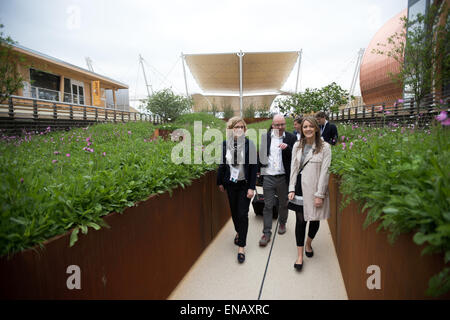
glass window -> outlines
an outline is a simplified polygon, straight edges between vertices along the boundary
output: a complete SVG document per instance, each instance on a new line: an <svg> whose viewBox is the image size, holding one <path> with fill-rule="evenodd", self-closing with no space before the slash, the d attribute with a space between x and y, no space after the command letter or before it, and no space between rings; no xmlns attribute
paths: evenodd
<svg viewBox="0 0 450 320"><path fill-rule="evenodd" d="M30 68L30 76L31 84L34 88L35 87L57 91L61 90L60 89L60 76L57 76L46 72L40 71Z"/></svg>
<svg viewBox="0 0 450 320"><path fill-rule="evenodd" d="M419 0L408 8L408 20L411 21L415 19L417 15L418 14L425 15L426 11L426 0Z"/></svg>
<svg viewBox="0 0 450 320"><path fill-rule="evenodd" d="M70 79L64 78L64 92L67 93L71 93L71 83Z"/></svg>

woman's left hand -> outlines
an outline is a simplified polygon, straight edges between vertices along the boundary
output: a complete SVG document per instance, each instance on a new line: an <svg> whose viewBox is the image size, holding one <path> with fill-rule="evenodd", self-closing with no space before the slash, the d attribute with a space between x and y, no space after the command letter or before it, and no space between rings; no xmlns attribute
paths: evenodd
<svg viewBox="0 0 450 320"><path fill-rule="evenodd" d="M254 190L250 189L248 189L247 196L247 198L251 199L252 197L253 199L254 194Z"/></svg>
<svg viewBox="0 0 450 320"><path fill-rule="evenodd" d="M318 208L322 207L323 205L323 201L324 199L316 197L315 196L314 202L314 206Z"/></svg>

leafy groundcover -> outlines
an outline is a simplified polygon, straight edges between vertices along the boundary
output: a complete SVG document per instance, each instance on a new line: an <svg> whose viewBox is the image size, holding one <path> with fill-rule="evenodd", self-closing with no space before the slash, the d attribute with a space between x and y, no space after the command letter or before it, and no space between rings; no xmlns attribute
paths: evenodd
<svg viewBox="0 0 450 320"><path fill-rule="evenodd" d="M407 126L391 123L383 128L361 127L355 124L339 125L339 144L333 148L333 158L330 171L342 177L340 189L346 199L343 206L353 199L365 205L361 211L368 210L365 226L377 221L381 222L379 227L389 231L391 243L401 233L414 232L413 240L417 245L427 245L422 253L443 253L446 266L450 260L450 139L449 128L438 123L418 129L411 125ZM427 294L437 296L450 291L450 267L445 267L441 272L430 279Z"/></svg>
<svg viewBox="0 0 450 320"><path fill-rule="evenodd" d="M143 122L115 124L102 124L65 131L53 132L51 126L44 132L25 133L19 137L11 137L1 136L0 141L0 256L9 255L37 245L54 236L64 233L73 228L71 239L71 246L76 242L78 232L87 233L89 228L97 229L106 226L101 217L113 212L121 212L139 201L146 200L150 195L167 192L177 187L189 185L193 179L201 177L205 172L216 168L216 164L174 164L171 160L171 151L175 143L152 137L155 127L151 124ZM192 116L187 115L186 119L180 118L176 124L189 130L192 123ZM217 120L213 117L203 116L204 126Z"/></svg>

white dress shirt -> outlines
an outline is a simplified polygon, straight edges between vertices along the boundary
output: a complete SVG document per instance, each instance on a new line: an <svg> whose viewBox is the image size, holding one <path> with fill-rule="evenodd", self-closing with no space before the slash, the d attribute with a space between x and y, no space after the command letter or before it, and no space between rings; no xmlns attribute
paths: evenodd
<svg viewBox="0 0 450 320"><path fill-rule="evenodd" d="M261 167L261 175L276 175L285 174L285 170L283 165L282 156L282 149L278 146L282 143L285 136L285 132L281 137L276 136L272 130L271 133L271 139L270 152L268 160L268 167Z"/></svg>

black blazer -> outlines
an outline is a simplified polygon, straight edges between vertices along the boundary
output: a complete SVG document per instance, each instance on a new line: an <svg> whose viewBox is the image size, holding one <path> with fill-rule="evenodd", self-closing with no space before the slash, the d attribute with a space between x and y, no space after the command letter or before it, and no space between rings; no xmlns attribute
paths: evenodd
<svg viewBox="0 0 450 320"><path fill-rule="evenodd" d="M337 143L338 139L338 134L337 127L333 124L329 122L327 122L327 123L322 134L323 139L327 142L332 145L334 145Z"/></svg>
<svg viewBox="0 0 450 320"><path fill-rule="evenodd" d="M297 133L298 133L295 129L293 132L293 134L297 139ZM298 138L297 140L299 140Z"/></svg>
<svg viewBox="0 0 450 320"><path fill-rule="evenodd" d="M292 151L293 146L297 140L296 136L289 132L285 131L285 136L283 139L283 143L286 143L288 145L282 152L282 160L286 175L285 176L287 185L289 184L291 163ZM271 136L271 129L268 133L261 136L260 152L258 154L258 172L260 172L261 167L266 167L268 164L268 159L270 154ZM259 156L262 154L268 156L264 159Z"/></svg>
<svg viewBox="0 0 450 320"><path fill-rule="evenodd" d="M247 184L247 188L250 189L255 190L256 178L258 166L257 163L250 163L250 154L256 155L256 148L254 143L247 138L245 138L245 161L244 165L245 179ZM230 168L226 161L226 139L222 145L222 160L219 166L217 176L217 185L222 185L225 187L233 182L230 181Z"/></svg>

